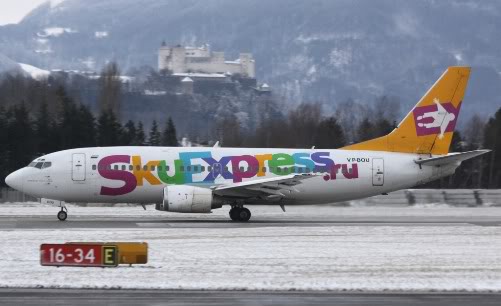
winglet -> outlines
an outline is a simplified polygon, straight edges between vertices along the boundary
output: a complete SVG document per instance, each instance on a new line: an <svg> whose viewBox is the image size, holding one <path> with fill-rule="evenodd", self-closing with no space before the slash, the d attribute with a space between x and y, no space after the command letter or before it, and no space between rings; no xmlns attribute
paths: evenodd
<svg viewBox="0 0 501 306"><path fill-rule="evenodd" d="M434 154L443 155L448 153L461 105L466 89L470 73L470 67L449 67L396 128L389 135L341 148L347 150L359 150L382 151L410 153L425 154Z"/></svg>

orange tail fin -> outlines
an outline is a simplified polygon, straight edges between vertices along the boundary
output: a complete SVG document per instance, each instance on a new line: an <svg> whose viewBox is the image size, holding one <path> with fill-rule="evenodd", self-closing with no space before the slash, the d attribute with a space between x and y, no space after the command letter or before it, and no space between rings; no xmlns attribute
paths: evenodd
<svg viewBox="0 0 501 306"><path fill-rule="evenodd" d="M448 153L457 120L469 77L470 71L470 67L449 67L440 78L421 99L413 109L391 133L385 136L360 143L347 146L341 149L350 150L360 150L383 151L411 153L444 155Z"/></svg>

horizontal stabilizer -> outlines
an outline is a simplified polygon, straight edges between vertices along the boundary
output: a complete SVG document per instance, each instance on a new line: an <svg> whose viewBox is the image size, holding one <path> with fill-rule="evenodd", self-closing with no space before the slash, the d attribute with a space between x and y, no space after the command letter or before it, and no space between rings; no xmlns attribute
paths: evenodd
<svg viewBox="0 0 501 306"><path fill-rule="evenodd" d="M471 151L459 153L451 153L447 155L425 159L420 159L414 161L419 165L432 166L438 166L457 162L461 162L484 154L490 152L490 150L474 150L476 151Z"/></svg>

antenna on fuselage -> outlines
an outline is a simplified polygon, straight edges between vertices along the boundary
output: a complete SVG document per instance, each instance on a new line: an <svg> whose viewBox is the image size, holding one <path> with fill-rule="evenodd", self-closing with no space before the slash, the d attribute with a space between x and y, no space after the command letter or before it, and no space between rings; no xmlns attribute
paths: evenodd
<svg viewBox="0 0 501 306"><path fill-rule="evenodd" d="M220 144L218 140L214 145L213 147L215 148L219 148L220 146Z"/></svg>

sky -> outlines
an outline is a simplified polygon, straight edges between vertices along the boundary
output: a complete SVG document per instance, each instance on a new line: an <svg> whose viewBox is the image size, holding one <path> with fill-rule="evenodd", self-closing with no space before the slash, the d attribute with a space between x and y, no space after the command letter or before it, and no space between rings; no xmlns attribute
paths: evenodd
<svg viewBox="0 0 501 306"><path fill-rule="evenodd" d="M3 25L11 23L17 23L33 9L42 3L46 2L48 0L0 0L0 25Z"/></svg>

